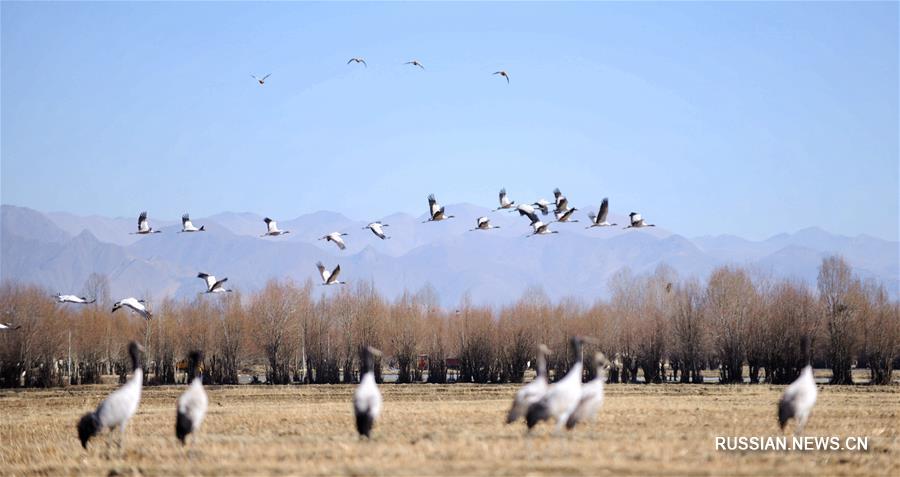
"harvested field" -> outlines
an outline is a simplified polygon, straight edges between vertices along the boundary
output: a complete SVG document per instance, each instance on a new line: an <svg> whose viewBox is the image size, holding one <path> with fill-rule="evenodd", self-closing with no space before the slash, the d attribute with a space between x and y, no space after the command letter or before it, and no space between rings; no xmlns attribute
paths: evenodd
<svg viewBox="0 0 900 477"><path fill-rule="evenodd" d="M524 424L505 426L502 421L515 386L458 385L384 385L385 409L371 442L356 439L350 405L351 386L237 386L209 388L211 409L195 447L188 454L174 439L174 402L182 387L146 387L138 414L128 429L125 456L105 458L105 436L93 442L87 453L80 447L74 426L79 416L93 408L113 386L97 386L0 392L0 474L9 475L501 475L744 474L807 474L900 475L900 441L897 422L900 418L900 387L823 386L806 434L810 436L869 437L869 451L716 451L715 436L780 436L774 415L781 386L667 385L615 385L608 387L607 401L596 423L561 437L549 435L550 427L543 424L531 438L524 437Z"/></svg>

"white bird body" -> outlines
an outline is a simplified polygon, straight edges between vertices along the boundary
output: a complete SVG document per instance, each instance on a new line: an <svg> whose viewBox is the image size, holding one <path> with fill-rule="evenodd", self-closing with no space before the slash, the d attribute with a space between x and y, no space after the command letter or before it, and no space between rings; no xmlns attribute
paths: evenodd
<svg viewBox="0 0 900 477"><path fill-rule="evenodd" d="M199 371L199 364L202 359L200 353L195 351L191 353L189 360L193 368L197 373L186 391L180 395L177 401L176 428L176 437L185 445L187 435L198 431L204 419L208 409L208 397L202 383L202 375Z"/></svg>
<svg viewBox="0 0 900 477"><path fill-rule="evenodd" d="M591 225L587 228L597 227L614 226L618 224L614 223L609 223L607 220L609 208L609 203L608 198L604 198L597 214L589 213L588 215L591 221Z"/></svg>
<svg viewBox="0 0 900 477"><path fill-rule="evenodd" d="M528 218L531 224L535 223L540 222L535 210L531 205L525 204L520 204L515 209L520 215Z"/></svg>
<svg viewBox="0 0 900 477"><path fill-rule="evenodd" d="M566 422L567 429L573 429L579 422L583 422L593 419L603 403L604 395L604 385L607 377L606 368L609 363L602 353L596 353L594 361L595 377L590 381L582 385L579 401L575 409L568 418Z"/></svg>
<svg viewBox="0 0 900 477"><path fill-rule="evenodd" d="M224 284L228 279L227 277L220 280L217 280L215 276L200 272L197 276L205 281L208 290L204 293L219 293L232 292L232 289L224 289Z"/></svg>
<svg viewBox="0 0 900 477"><path fill-rule="evenodd" d="M555 205L555 213L558 215L565 212L568 208L568 203L567 199L561 192L559 188L554 189Z"/></svg>
<svg viewBox="0 0 900 477"><path fill-rule="evenodd" d="M530 406L541 399L547 392L549 385L547 377L546 360L545 356L551 352L545 345L541 344L539 348L537 360L537 375L534 380L522 387L516 394L511 408L507 416L507 423L513 423L526 413Z"/></svg>
<svg viewBox="0 0 900 477"><path fill-rule="evenodd" d="M494 210L508 209L512 209L515 205L515 201L512 201L508 198L507 193L505 188L502 188L499 193L499 207Z"/></svg>
<svg viewBox="0 0 900 477"><path fill-rule="evenodd" d="M105 429L112 429L118 427L123 440L126 426L137 410L140 401L143 377L138 354L142 349L137 343L131 342L129 346L129 353L132 361L133 375L123 386L113 392L99 404L95 411L84 415L78 425L79 437L85 449L89 439Z"/></svg>
<svg viewBox="0 0 900 477"><path fill-rule="evenodd" d="M267 228L267 232L261 236L277 236L287 234L291 232L287 230L283 231L278 229L276 221L267 217L263 219L266 224Z"/></svg>
<svg viewBox="0 0 900 477"><path fill-rule="evenodd" d="M476 226L474 229L470 229L470 231L483 230L487 230L497 228L501 228L498 226L494 226L490 224L490 220L486 217L482 216L476 220Z"/></svg>
<svg viewBox="0 0 900 477"><path fill-rule="evenodd" d="M578 220L572 220L571 218L574 213L578 209L574 208L569 208L564 211L560 212L561 211L555 211L556 221L561 223L572 222L578 222Z"/></svg>
<svg viewBox="0 0 900 477"><path fill-rule="evenodd" d="M333 232L320 238L319 240L324 240L332 242L336 244L340 250L345 250L346 246L343 239L340 237L349 235L345 233Z"/></svg>
<svg viewBox="0 0 900 477"><path fill-rule="evenodd" d="M446 215L445 210L436 200L434 194L428 195L429 209L430 215L429 219L423 222L435 222L444 220L456 217L452 215Z"/></svg>
<svg viewBox="0 0 900 477"><path fill-rule="evenodd" d="M632 228L655 227L655 224L650 224L645 222L640 213L632 212L629 214L630 220L630 224L624 229Z"/></svg>
<svg viewBox="0 0 900 477"><path fill-rule="evenodd" d="M530 204L539 209L540 209L543 215L548 215L549 213L549 206L552 204L543 198L536 201L537 202Z"/></svg>
<svg viewBox="0 0 900 477"><path fill-rule="evenodd" d="M807 364L802 370L799 377L787 387L779 403L779 424L783 430L790 418L795 418L797 422L797 429L796 434L802 432L808 420L811 411L816 402L817 396L817 390L811 365Z"/></svg>
<svg viewBox="0 0 900 477"><path fill-rule="evenodd" d="M96 302L96 298L89 300L85 297L80 297L76 295L66 295L58 294L54 297L56 297L58 303L88 304Z"/></svg>
<svg viewBox="0 0 900 477"><path fill-rule="evenodd" d="M341 270L340 265L337 265L333 271L327 270L324 265L319 261L316 265L318 269L323 281L323 285L346 284L346 282L336 280Z"/></svg>
<svg viewBox="0 0 900 477"><path fill-rule="evenodd" d="M544 224L539 220L531 224L533 230L532 234L527 235L530 236L536 235L546 235L558 233L558 231L551 231L549 228L549 224Z"/></svg>
<svg viewBox="0 0 900 477"><path fill-rule="evenodd" d="M374 355L381 355L380 351L370 347L365 347L361 353L361 380L354 393L353 400L354 413L358 432L362 436L370 437L371 430L381 411L383 399L375 379L374 370Z"/></svg>
<svg viewBox="0 0 900 477"><path fill-rule="evenodd" d="M158 230L153 230L149 225L148 216L146 211L144 211L139 214L138 223L138 231L131 234L142 234L140 235L155 233L162 233Z"/></svg>
<svg viewBox="0 0 900 477"><path fill-rule="evenodd" d="M389 224L383 224L380 222L372 222L362 229L368 229L372 231L376 236L383 240L391 237L385 235L383 227L389 226Z"/></svg>
<svg viewBox="0 0 900 477"><path fill-rule="evenodd" d="M140 300L130 297L117 301L112 308L112 312L116 311L120 308L125 307L142 316L144 319L149 320L152 318L152 313L147 309L145 300Z"/></svg>
<svg viewBox="0 0 900 477"><path fill-rule="evenodd" d="M185 232L187 233L194 232L198 232L205 231L205 225L198 228L193 225L190 219L189 214L184 214L182 217L182 228L181 232Z"/></svg>
<svg viewBox="0 0 900 477"><path fill-rule="evenodd" d="M21 325L14 326L14 325L7 323L0 323L0 330L16 330L22 327L21 326Z"/></svg>
<svg viewBox="0 0 900 477"><path fill-rule="evenodd" d="M572 342L576 358L576 362L564 377L558 381L550 385L544 396L529 407L526 416L526 422L529 430L539 422L551 418L556 419L556 431L561 430L571 414L575 411L581 396L583 365L581 358L581 351L582 343L580 338L574 337Z"/></svg>

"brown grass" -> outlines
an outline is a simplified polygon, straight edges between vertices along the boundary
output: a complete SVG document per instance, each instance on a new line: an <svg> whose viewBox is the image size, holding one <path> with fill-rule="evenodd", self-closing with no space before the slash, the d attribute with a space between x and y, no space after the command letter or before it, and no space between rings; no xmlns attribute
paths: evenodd
<svg viewBox="0 0 900 477"><path fill-rule="evenodd" d="M384 385L385 408L371 443L356 439L350 405L351 386L260 386L216 387L209 389L211 409L191 456L174 439L174 402L183 387L146 388L138 414L128 429L125 457L103 458L105 436L94 442L87 452L81 449L74 426L80 415L93 408L112 386L92 386L46 391L0 391L0 474L5 475L463 475L588 475L655 474L830 475L835 474L900 475L900 443L897 424L900 419L900 387L823 387L805 435L869 436L869 452L833 451L799 452L727 452L714 450L714 436L779 436L774 411L782 386L671 385L613 385L596 424L560 437L549 436L549 426L543 425L533 437L525 438L523 424L506 426L502 422L515 387L483 385Z"/></svg>

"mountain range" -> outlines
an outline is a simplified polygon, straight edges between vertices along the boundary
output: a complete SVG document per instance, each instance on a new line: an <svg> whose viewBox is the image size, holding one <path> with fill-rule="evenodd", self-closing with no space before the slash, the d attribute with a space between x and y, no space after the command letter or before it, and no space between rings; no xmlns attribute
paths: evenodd
<svg viewBox="0 0 900 477"><path fill-rule="evenodd" d="M39 283L53 292L81 293L87 276L95 272L107 275L113 297L140 296L155 300L166 296L191 297L204 290L203 282L195 277L199 271L229 278L228 286L245 291L259 290L270 278L289 278L301 283L309 279L320 282L315 263L321 260L328 268L341 264L343 281L370 281L390 299L406 290L415 291L429 284L436 290L444 306L453 306L466 294L475 303L498 305L517 300L529 287L538 286L551 298L574 297L589 302L608 297L608 279L625 266L637 273L651 272L665 262L683 276L706 277L713 268L725 264L741 265L761 274L800 279L814 286L821 258L834 253L844 256L859 276L881 281L894 299L898 298L900 263L898 243L864 235L845 237L813 227L756 241L730 235L688 238L660 227L623 231L628 217L611 214L609 220L620 226L588 229L587 213L578 212L580 223L552 223L558 234L525 238L531 229L526 218L506 211L496 211L470 204L448 204L446 209L457 218L437 223L422 223L427 217L399 213L381 218L391 239L381 240L364 228L368 221L354 220L336 212L321 211L278 222L279 228L292 233L278 237L260 237L265 230L263 215L227 212L193 219L195 226L206 225L206 233L181 234L178 220L151 217L151 225L164 233L141 236L130 234L136 230L136 218L114 218L39 211L7 204L0 207L0 279ZM346 232L346 251L318 238L335 231ZM478 216L487 216L500 228L486 231L471 231ZM331 287L316 287L321 294Z"/></svg>

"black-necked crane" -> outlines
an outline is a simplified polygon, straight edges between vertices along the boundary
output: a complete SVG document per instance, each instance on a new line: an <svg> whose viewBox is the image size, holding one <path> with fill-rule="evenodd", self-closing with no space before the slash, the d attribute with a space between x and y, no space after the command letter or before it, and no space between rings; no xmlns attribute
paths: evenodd
<svg viewBox="0 0 900 477"><path fill-rule="evenodd" d="M133 232L130 234L142 234L140 235L155 233L161 233L161 230L153 230L149 225L148 214L145 210L139 214L138 221L138 228L137 232Z"/></svg>
<svg viewBox="0 0 900 477"><path fill-rule="evenodd" d="M444 220L456 217L451 215L446 215L444 207L439 205L433 193L428 196L429 209L430 215L429 219L422 222L435 222Z"/></svg>
<svg viewBox="0 0 900 477"><path fill-rule="evenodd" d="M609 203L608 198L604 198L597 214L589 213L588 216L591 221L591 225L586 228L613 226L618 225L615 223L609 223L607 220L609 209Z"/></svg>
<svg viewBox="0 0 900 477"><path fill-rule="evenodd" d="M323 280L323 285L347 284L346 282L337 280L338 276L341 270L340 264L336 266L332 272L326 269L322 262L317 262L316 266Z"/></svg>
<svg viewBox="0 0 900 477"><path fill-rule="evenodd" d="M266 216L263 221L265 222L266 226L266 232L260 237L271 236L278 236L290 233L290 230L282 230L278 229L276 221Z"/></svg>
<svg viewBox="0 0 900 477"><path fill-rule="evenodd" d="M382 396L377 386L375 378L375 356L381 356L381 352L373 347L365 346L360 351L360 382L354 393L353 404L357 430L360 436L370 437L371 431L380 414L382 403Z"/></svg>
<svg viewBox="0 0 900 477"><path fill-rule="evenodd" d="M404 64L415 66L417 66L424 70L425 69L421 62L415 59L412 60L405 63Z"/></svg>
<svg viewBox="0 0 900 477"><path fill-rule="evenodd" d="M594 418L603 403L604 395L604 385L607 378L607 370L610 363L603 353L596 352L592 361L594 372L594 378L582 385L579 401L575 409L568 418L566 422L566 427L569 431L574 428L579 422L586 422Z"/></svg>
<svg viewBox="0 0 900 477"><path fill-rule="evenodd" d="M507 415L506 423L508 424L516 421L527 412L529 406L541 399L547 391L549 384L548 382L546 358L551 352L545 344L539 344L536 365L536 375L535 379L521 388L516 394L512 406Z"/></svg>
<svg viewBox="0 0 900 477"><path fill-rule="evenodd" d="M348 65L353 62L358 63L360 63L364 65L364 67L367 67L367 64L364 58L360 57L354 57L349 59L347 63Z"/></svg>
<svg viewBox="0 0 900 477"><path fill-rule="evenodd" d="M99 404L95 411L85 414L80 420L77 426L78 433L82 446L86 449L89 440L104 430L118 428L120 436L119 443L120 451L124 448L125 431L128 423L135 413L140 401L143 377L140 361L140 353L144 350L140 345L132 341L128 346L128 352L131 359L133 373L130 379L121 387L113 392Z"/></svg>
<svg viewBox="0 0 900 477"><path fill-rule="evenodd" d="M346 233L333 232L331 233L319 238L319 240L325 240L333 243L338 246L339 250L345 250L346 246L343 239L340 237L350 235Z"/></svg>
<svg viewBox="0 0 900 477"><path fill-rule="evenodd" d="M555 210L554 210L557 214L565 212L568 208L568 201L566 197L562 193L559 188L555 188L553 192L555 199Z"/></svg>
<svg viewBox="0 0 900 477"><path fill-rule="evenodd" d="M17 330L21 328L21 325L13 325L9 323L0 323L0 331L12 331Z"/></svg>
<svg viewBox="0 0 900 477"><path fill-rule="evenodd" d="M505 209L513 209L515 206L515 201L511 201L507 196L506 188L502 188L499 193L499 207L494 211Z"/></svg>
<svg viewBox="0 0 900 477"><path fill-rule="evenodd" d="M145 300L140 300L130 297L117 301L112 308L112 313L123 307L127 308L141 316L148 321L152 318L152 314L147 307Z"/></svg>
<svg viewBox="0 0 900 477"><path fill-rule="evenodd" d="M531 405L526 412L526 423L529 431L538 423L552 418L556 420L556 432L560 431L576 408L580 398L581 394L583 367L582 358L582 347L585 339L577 336L571 338L571 345L575 360L574 364L563 378L549 386L545 395L539 400Z"/></svg>
<svg viewBox="0 0 900 477"><path fill-rule="evenodd" d="M261 78L251 74L251 78L252 77L258 82L260 86L264 85L267 78L271 76L271 72L267 74Z"/></svg>
<svg viewBox="0 0 900 477"><path fill-rule="evenodd" d="M640 214L636 212L632 212L629 214L630 220L630 225L629 225L623 229L634 228L651 227L655 227L655 224L646 223Z"/></svg>
<svg viewBox="0 0 900 477"><path fill-rule="evenodd" d="M533 224L540 221L537 215L535 209L531 205L525 204L520 204L515 209L520 215L528 218L531 224Z"/></svg>
<svg viewBox="0 0 900 477"><path fill-rule="evenodd" d="M382 240L391 238L386 236L384 232L383 227L389 226L389 224L384 224L380 222L373 222L368 224L363 230L367 229L373 231L371 232Z"/></svg>
<svg viewBox="0 0 900 477"><path fill-rule="evenodd" d="M797 424L795 434L800 434L804 429L817 398L817 389L809 356L808 339L804 337L801 343L801 353L806 364L802 369L799 377L787 387L778 404L778 422L783 431L789 419L794 418Z"/></svg>
<svg viewBox="0 0 900 477"><path fill-rule="evenodd" d="M500 228L500 226L494 226L490 224L490 219L483 216L476 219L476 227L469 231L486 230Z"/></svg>
<svg viewBox="0 0 900 477"><path fill-rule="evenodd" d="M196 444L196 433L199 429L205 417L208 407L208 397L202 382L202 366L203 354L198 351L192 351L188 358L188 366L194 376L187 390L177 399L176 422L175 430L177 438L185 445L188 434L193 434Z"/></svg>
<svg viewBox="0 0 900 477"><path fill-rule="evenodd" d="M549 207L552 204L546 200L542 198L537 201L531 204L533 206L537 208L541 211L543 215L548 215L550 210Z"/></svg>
<svg viewBox="0 0 900 477"><path fill-rule="evenodd" d="M527 236L528 237L539 235L544 235L555 234L559 231L553 231L549 229L549 224L545 224L539 220L531 224L532 228L532 233Z"/></svg>
<svg viewBox="0 0 900 477"><path fill-rule="evenodd" d="M197 274L197 278L203 279L205 282L208 290L204 293L219 293L232 292L232 289L225 289L224 284L228 279L227 277L220 280L217 280L215 276L205 273L201 272Z"/></svg>
<svg viewBox="0 0 900 477"><path fill-rule="evenodd" d="M556 211L554 212L557 222L566 223L572 223L579 222L576 218L576 220L571 219L572 216L577 209L573 207L574 208L569 208L563 211Z"/></svg>
<svg viewBox="0 0 900 477"><path fill-rule="evenodd" d="M198 228L192 224L189 214L185 213L182 217L182 229L180 232L190 233L193 232L200 232L205 231L205 225L203 225Z"/></svg>
<svg viewBox="0 0 900 477"><path fill-rule="evenodd" d="M72 294L65 295L61 294L57 294L55 297L58 303L88 304L94 303L96 302L96 298L89 300L85 297L80 297L76 295L70 295Z"/></svg>
<svg viewBox="0 0 900 477"><path fill-rule="evenodd" d="M509 85L509 77L508 73L504 70L500 70L493 73L493 75L498 75L506 79L506 80Z"/></svg>

